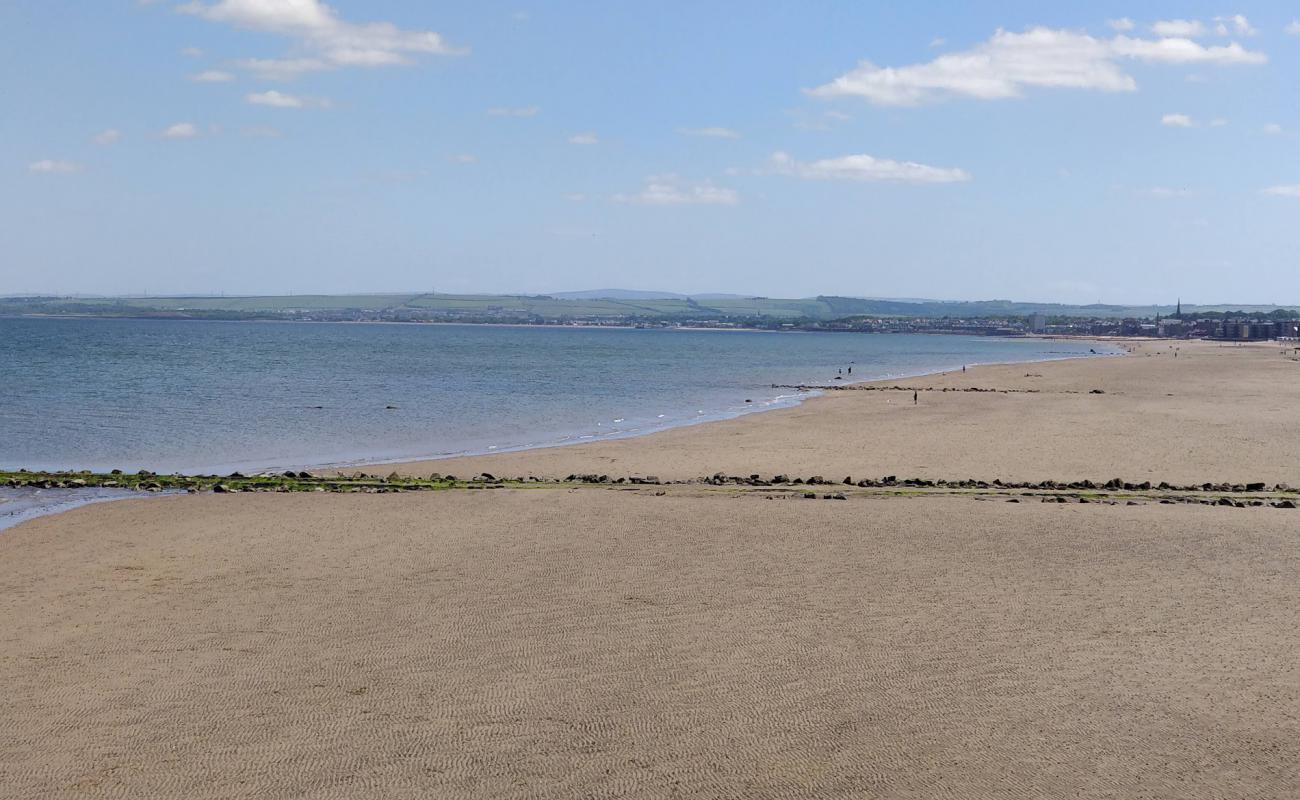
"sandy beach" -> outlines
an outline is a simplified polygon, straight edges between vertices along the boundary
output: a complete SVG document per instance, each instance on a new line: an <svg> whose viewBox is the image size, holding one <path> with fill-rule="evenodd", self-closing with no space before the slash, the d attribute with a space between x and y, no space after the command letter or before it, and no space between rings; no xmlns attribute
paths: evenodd
<svg viewBox="0 0 1300 800"><path fill-rule="evenodd" d="M1295 444L1300 440L1300 362L1292 347L1286 356L1277 343L1237 345L1214 342L1135 341L1130 356L982 367L914 379L860 384L807 401L800 406L643 437L549 449L368 468L373 472L520 475L561 476L594 472L686 479L715 474L773 474L875 477L891 474L937 479L1069 480L1114 478L1188 483L1258 481L1300 483ZM881 386L904 387L901 391L870 391ZM913 406L912 389L920 390Z"/></svg>
<svg viewBox="0 0 1300 800"><path fill-rule="evenodd" d="M0 797L377 798L424 797L1282 798L1300 795L1300 633L1300 510L1193 505L1008 502L1002 497L859 497L832 503L793 492L697 485L552 487L400 494L209 494L107 503L27 522L0 536ZM833 392L798 407L631 440L398 466L398 472L560 476L590 472L680 479L712 474L1068 480L1300 482L1300 361L1276 345L1142 342L1126 357L993 367Z"/></svg>

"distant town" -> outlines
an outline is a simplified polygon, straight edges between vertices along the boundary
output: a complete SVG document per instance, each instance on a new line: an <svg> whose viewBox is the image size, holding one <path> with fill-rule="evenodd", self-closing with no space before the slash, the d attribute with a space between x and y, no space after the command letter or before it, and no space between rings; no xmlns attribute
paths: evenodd
<svg viewBox="0 0 1300 800"><path fill-rule="evenodd" d="M858 298L829 296L789 299L727 295L684 295L614 290L537 295L465 295L430 293L356 295L103 297L71 296L34 296L0 297L0 317L98 317L102 318L495 324L661 328L706 328L873 333L934 333L1001 336L1043 335L1258 340L1300 338L1300 307L1204 305L1145 306L1040 304L999 300L970 302Z"/></svg>

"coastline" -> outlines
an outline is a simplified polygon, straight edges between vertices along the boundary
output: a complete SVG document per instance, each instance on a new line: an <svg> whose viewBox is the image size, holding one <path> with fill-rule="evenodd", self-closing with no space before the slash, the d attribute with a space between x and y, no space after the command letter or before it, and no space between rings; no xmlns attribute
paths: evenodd
<svg viewBox="0 0 1300 800"><path fill-rule="evenodd" d="M1006 492L995 478L1264 481L1300 484L1292 443L1300 439L1300 360L1272 346L1140 343L1131 356L982 367L961 373L845 387L791 409L619 441L465 459L449 465L460 474L562 474L572 466L613 475L794 475L976 478L990 489L937 495L920 488L682 484L473 484L446 491L356 493L199 493L95 505L29 521L0 535L1 597L0 793L26 797L228 796L520 796L767 797L1291 797L1300 785L1300 727L1293 712L1300 572L1295 511L1260 503L1174 502L1153 494ZM449 470L443 460L412 469Z"/></svg>
<svg viewBox="0 0 1300 800"><path fill-rule="evenodd" d="M350 470L366 471L378 467L431 463L460 459L485 457L546 450L661 435L665 433L797 408L824 396L827 391L838 391L847 387L918 379L952 374L961 370L962 366L972 369L1029 364L1047 364L1065 361L1120 357L1131 355L1127 349L1120 346L1116 352L1063 355L1059 357L1004 361L973 362L963 365L950 365L940 369L845 381L835 384L800 386L777 384L767 388L790 388L799 393L792 395L780 395L749 407L708 413L696 419L689 419L646 430L639 429L578 438L571 434L561 441L477 449L453 454L371 459L363 457L354 460L297 464L278 467L267 467L257 471L278 471L284 469L319 471L338 473ZM1121 340L1107 341L1103 338L1081 337L1073 340L1118 345ZM955 334L905 334L947 336ZM780 331L761 331L769 333L787 333ZM716 329L720 331L731 331L735 329ZM1070 337L1043 337L1047 339Z"/></svg>
<svg viewBox="0 0 1300 800"><path fill-rule="evenodd" d="M935 479L975 477L1026 480L1133 479L1184 483L1258 481L1300 483L1300 468L1294 467L1284 431L1300 431L1286 411L1288 399L1300 403L1291 363L1271 344L1237 347L1209 341L1138 341L1125 358L1082 358L988 366L903 380L868 381L808 399L795 407L636 437L506 453L355 467L369 473L562 476L595 472L689 480L712 474L787 474L874 477L893 474ZM907 386L907 391L863 391L872 384ZM1219 441L1239 443L1226 450ZM920 393L913 407L912 388Z"/></svg>

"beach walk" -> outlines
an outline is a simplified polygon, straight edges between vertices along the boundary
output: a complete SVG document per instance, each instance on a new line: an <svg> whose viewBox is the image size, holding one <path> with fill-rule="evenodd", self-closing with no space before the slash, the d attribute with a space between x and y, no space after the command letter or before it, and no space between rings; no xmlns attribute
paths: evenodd
<svg viewBox="0 0 1300 800"><path fill-rule="evenodd" d="M656 485L570 483L397 494L203 494L101 504L27 522L0 535L0 719L0 797L639 797L1280 798L1300 794L1300 633L1300 510L1242 503L1224 506L1072 491L1070 503L1027 494L859 490L842 479L918 478L926 481L1063 482L1300 486L1300 357L1280 345L1148 341L1127 357L1002 366L833 390L796 408L599 444L383 467L382 472L565 478L571 475L656 476ZM716 474L798 477L804 486L717 486L695 480ZM815 475L843 487L806 487Z"/></svg>

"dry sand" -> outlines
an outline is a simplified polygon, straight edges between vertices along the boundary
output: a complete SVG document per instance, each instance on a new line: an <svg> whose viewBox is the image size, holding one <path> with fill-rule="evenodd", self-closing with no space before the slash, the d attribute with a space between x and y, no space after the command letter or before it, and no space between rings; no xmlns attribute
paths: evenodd
<svg viewBox="0 0 1300 800"><path fill-rule="evenodd" d="M475 797L1286 798L1300 796L1300 511L1179 505L1065 505L954 498L767 499L763 491L678 487L513 489L377 495L198 495L111 503L28 522L0 535L0 797L368 798ZM1043 388L1040 394L925 393L913 409L897 393L846 391L793 410L635 440L459 462L457 472L657 472L668 478L720 471L1014 477L1296 480L1298 365L1271 349L1183 345L1183 354L987 369L914 383ZM1097 385L1106 395L1066 394Z"/></svg>
<svg viewBox="0 0 1300 800"><path fill-rule="evenodd" d="M377 495L199 496L115 503L28 523L1 538L0 793L7 797L1163 797L1293 797L1300 788L1297 511L1189 506L1065 506L956 499L765 500L761 495L680 496L584 489Z"/></svg>
<svg viewBox="0 0 1300 800"><path fill-rule="evenodd" d="M717 473L841 477L913 476L930 479L1076 480L1120 478L1135 482L1300 482L1300 361L1281 355L1278 344L1226 345L1215 342L1137 342L1133 356L987 367L885 384L921 388L919 404L913 407L911 392L845 390L833 392L797 407L642 437L568 447L398 465L396 471L411 474L565 475L596 472L614 475L655 475L664 479L687 479ZM923 391L946 388L1016 389L1015 393ZM370 469L384 474L395 468L387 465Z"/></svg>

